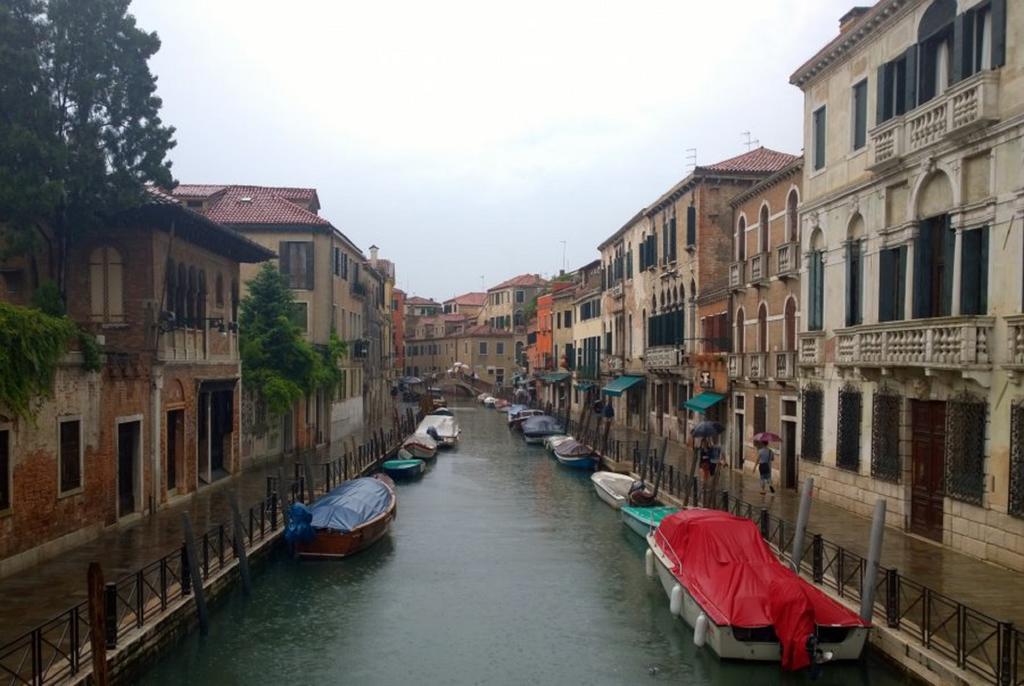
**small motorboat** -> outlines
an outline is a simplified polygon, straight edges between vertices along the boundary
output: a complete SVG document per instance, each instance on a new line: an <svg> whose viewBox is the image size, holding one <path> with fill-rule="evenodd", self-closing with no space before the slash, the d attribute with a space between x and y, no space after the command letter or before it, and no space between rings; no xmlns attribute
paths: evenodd
<svg viewBox="0 0 1024 686"><path fill-rule="evenodd" d="M421 477L425 470L425 460L412 458L414 459L393 459L382 462L382 470L391 478L397 480L406 480Z"/></svg>
<svg viewBox="0 0 1024 686"><path fill-rule="evenodd" d="M492 396L489 395L484 398L482 402L485 407L494 408L498 400Z"/></svg>
<svg viewBox="0 0 1024 686"><path fill-rule="evenodd" d="M508 421L511 421L515 415L523 410L527 409L527 405L517 403L513 403L508 406L505 410L507 414Z"/></svg>
<svg viewBox="0 0 1024 686"><path fill-rule="evenodd" d="M554 449L555 456L559 463L565 466L578 469L594 469L599 459L594 450L589 446L573 439L559 443Z"/></svg>
<svg viewBox="0 0 1024 686"><path fill-rule="evenodd" d="M285 534L288 541L294 544L296 554L301 558L325 559L346 557L367 548L386 534L395 515L397 506L394 484L386 475L378 474L373 477L361 477L344 482L308 507L300 503L293 504L290 510L289 524Z"/></svg>
<svg viewBox="0 0 1024 686"><path fill-rule="evenodd" d="M447 402L443 394L443 390L439 387L428 387L427 391L429 395L433 409L435 409L446 407Z"/></svg>
<svg viewBox="0 0 1024 686"><path fill-rule="evenodd" d="M560 423L553 417L546 415L540 415L527 418L522 424L521 429L525 442L529 444L539 444L543 443L544 439L550 436L564 433L564 429Z"/></svg>
<svg viewBox="0 0 1024 686"><path fill-rule="evenodd" d="M615 509L620 509L626 504L629 492L635 481L631 476L612 472L602 471L591 474L591 480L600 499Z"/></svg>
<svg viewBox="0 0 1024 686"><path fill-rule="evenodd" d="M632 531L644 538L656 528L664 518L679 511L677 507L667 506L639 507L624 505L620 509L622 522Z"/></svg>
<svg viewBox="0 0 1024 686"><path fill-rule="evenodd" d="M446 407L442 407L434 410L435 411L430 412L428 416L441 416L454 417L454 412L450 408Z"/></svg>
<svg viewBox="0 0 1024 686"><path fill-rule="evenodd" d="M506 411L510 403L507 400L498 398L494 405L494 409L501 411Z"/></svg>
<svg viewBox="0 0 1024 686"><path fill-rule="evenodd" d="M402 448L410 453L413 458L424 459L431 459L437 456L438 443L430 436L424 433L416 432L402 443Z"/></svg>
<svg viewBox="0 0 1024 686"><path fill-rule="evenodd" d="M508 422L510 429L521 430L522 423L527 419L531 417L544 415L543 411L535 409L526 409L524 408L514 415L510 414Z"/></svg>
<svg viewBox="0 0 1024 686"><path fill-rule="evenodd" d="M477 401L483 403L488 396L490 395L485 392L478 394L477 399Z"/></svg>
<svg viewBox="0 0 1024 686"><path fill-rule="evenodd" d="M796 670L829 660L851 660L860 658L870 626L855 613L837 602L784 566L764 541L755 522L720 511L694 508L666 516L655 531L648 535L647 572L652 576L656 573L670 601L670 610L694 628L694 643L699 646L708 645L720 658L780 662L783 669Z"/></svg>
<svg viewBox="0 0 1024 686"><path fill-rule="evenodd" d="M553 455L555 447L562 442L573 439L573 437L565 434L555 434L545 438L543 442L544 447Z"/></svg>
<svg viewBox="0 0 1024 686"><path fill-rule="evenodd" d="M441 448L448 448L453 447L458 443L461 431L454 417L450 416L430 414L424 417L416 429L415 435L427 435Z"/></svg>

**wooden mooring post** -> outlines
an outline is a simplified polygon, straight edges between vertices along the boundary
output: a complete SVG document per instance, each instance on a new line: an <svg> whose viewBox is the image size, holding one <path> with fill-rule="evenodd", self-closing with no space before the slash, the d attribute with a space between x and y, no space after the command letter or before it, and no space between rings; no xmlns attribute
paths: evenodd
<svg viewBox="0 0 1024 686"><path fill-rule="evenodd" d="M239 505L237 492L232 496L230 504L233 516L233 548L238 562L244 595L250 595L252 586L245 542L245 530L243 526Z"/></svg>
<svg viewBox="0 0 1024 686"><path fill-rule="evenodd" d="M90 562L87 573L88 605L92 662L92 681L99 686L105 686L109 683L107 667L106 651L105 620L105 587L102 568L98 562Z"/></svg>
<svg viewBox="0 0 1024 686"><path fill-rule="evenodd" d="M209 620L207 606L205 600L204 580L200 573L199 566L199 559L197 555L195 538L189 513L186 511L182 513L182 524L185 540L186 555L190 575L192 582L192 589L195 599L201 636L208 636Z"/></svg>

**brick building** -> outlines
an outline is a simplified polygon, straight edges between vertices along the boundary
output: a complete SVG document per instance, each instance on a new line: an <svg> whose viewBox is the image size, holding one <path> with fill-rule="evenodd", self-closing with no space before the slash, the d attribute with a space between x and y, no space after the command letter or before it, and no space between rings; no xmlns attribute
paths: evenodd
<svg viewBox="0 0 1024 686"><path fill-rule="evenodd" d="M152 203L131 212L74 246L68 257L67 315L97 337L103 362L100 372L84 372L79 354L70 353L56 374L53 397L43 400L34 421L6 417L0 407L0 450L6 470L0 477L10 489L0 508L0 574L9 573L97 535L105 527L130 521L172 503L241 468L239 405L240 401L237 319L240 265L272 259L274 253L158 193ZM24 259L4 262L2 294L18 283L17 305L31 300Z"/></svg>

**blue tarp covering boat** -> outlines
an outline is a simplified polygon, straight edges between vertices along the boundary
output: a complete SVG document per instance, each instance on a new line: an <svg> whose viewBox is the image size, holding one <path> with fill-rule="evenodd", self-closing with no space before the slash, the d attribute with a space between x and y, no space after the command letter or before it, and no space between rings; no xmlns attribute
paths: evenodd
<svg viewBox="0 0 1024 686"><path fill-rule="evenodd" d="M386 511L391 503L392 493L384 483L375 478L365 477L349 481L334 489L314 503L311 508L312 516L311 526L315 529L328 529L341 532L347 532L361 525Z"/></svg>

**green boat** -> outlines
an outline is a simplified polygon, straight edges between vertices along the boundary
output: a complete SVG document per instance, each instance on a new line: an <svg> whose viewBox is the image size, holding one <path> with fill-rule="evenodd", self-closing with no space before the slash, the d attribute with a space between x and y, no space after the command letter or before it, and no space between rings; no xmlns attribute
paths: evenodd
<svg viewBox="0 0 1024 686"><path fill-rule="evenodd" d="M668 506L645 507L623 506L620 510L623 523L644 539L652 530L656 529L662 520L669 515L679 511L679 508Z"/></svg>
<svg viewBox="0 0 1024 686"><path fill-rule="evenodd" d="M383 462L382 467L383 471L393 479L409 479L416 478L422 475L425 469L425 464L424 460L418 459L394 459Z"/></svg>

